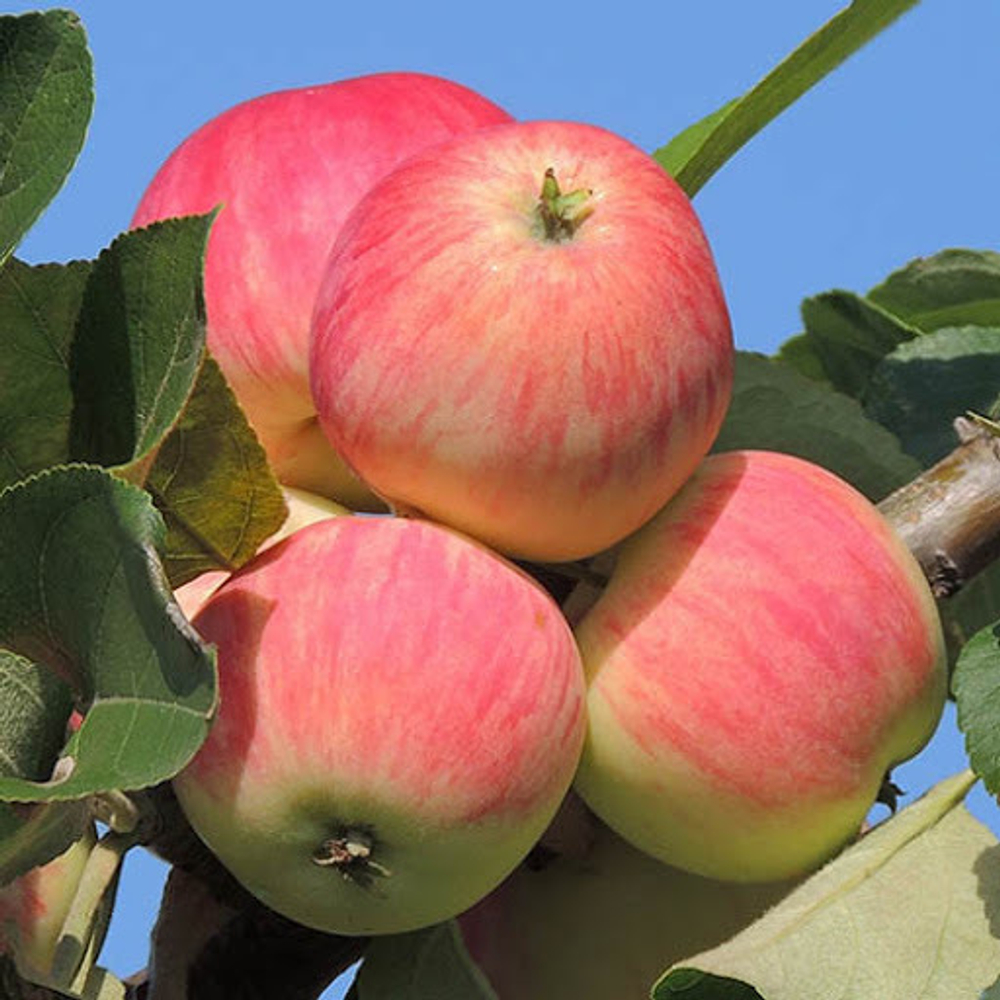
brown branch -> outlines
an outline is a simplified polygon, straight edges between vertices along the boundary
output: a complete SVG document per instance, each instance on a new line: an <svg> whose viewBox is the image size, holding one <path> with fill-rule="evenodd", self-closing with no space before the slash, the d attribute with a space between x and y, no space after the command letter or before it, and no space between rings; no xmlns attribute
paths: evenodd
<svg viewBox="0 0 1000 1000"><path fill-rule="evenodd" d="M961 442L955 450L914 480L888 496L878 506L919 561L937 598L951 597L977 574L1000 556L1000 439L988 428L972 420L960 418L954 422Z"/></svg>

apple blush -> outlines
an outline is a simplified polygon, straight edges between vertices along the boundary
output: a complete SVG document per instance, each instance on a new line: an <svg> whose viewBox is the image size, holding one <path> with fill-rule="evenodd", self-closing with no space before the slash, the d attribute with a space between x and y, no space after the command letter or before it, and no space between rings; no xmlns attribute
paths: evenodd
<svg viewBox="0 0 1000 1000"><path fill-rule="evenodd" d="M155 175L134 214L133 228L166 218L221 209L210 234L205 265L205 298L208 344L256 432L283 484L326 495L354 509L378 509L381 505L332 450L317 424L308 384L307 361L310 314L330 247L348 214L369 187L407 157L426 147L467 131L512 120L500 107L457 83L424 74L395 72L276 92L235 105L203 125L179 145Z"/></svg>
<svg viewBox="0 0 1000 1000"><path fill-rule="evenodd" d="M569 560L597 553L637 529L677 491L709 449L729 403L732 375L732 341L728 315L709 246L685 193L653 159L629 142L595 126L562 122L504 124L465 134L416 154L374 186L355 208L339 234L320 287L312 324L310 355L311 384L319 419L334 448L367 484L401 513L417 513L457 528L510 555L541 561Z"/></svg>
<svg viewBox="0 0 1000 1000"><path fill-rule="evenodd" d="M918 563L872 503L839 477L803 459L776 453L748 451L711 455L670 504L622 546L607 589L575 628L588 679L588 736L575 786L588 805L622 836L658 859L703 875L737 881L764 881L796 875L818 867L857 834L891 767L915 755L931 737L942 713L947 687L944 645L937 607Z"/></svg>
<svg viewBox="0 0 1000 1000"><path fill-rule="evenodd" d="M530 578L485 548L449 530L422 521L348 516L314 523L265 551L214 592L192 623L217 648L221 704L206 742L173 786L193 828L234 876L267 905L302 924L330 932L361 935L407 931L450 918L490 892L527 854L562 802L577 766L585 728L583 673L573 636L555 603Z"/></svg>

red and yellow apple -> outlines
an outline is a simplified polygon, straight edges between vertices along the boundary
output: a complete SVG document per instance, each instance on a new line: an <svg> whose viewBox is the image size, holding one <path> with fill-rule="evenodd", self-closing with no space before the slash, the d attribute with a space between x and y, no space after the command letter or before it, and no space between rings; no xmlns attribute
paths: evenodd
<svg viewBox="0 0 1000 1000"><path fill-rule="evenodd" d="M307 926L348 935L408 931L452 916L488 893L526 855L556 811L572 780L583 739L585 694L582 669L572 633L552 599L528 577L483 547L454 532L421 520L346 517L329 519L302 529L260 555L221 586L193 620L194 627L218 649L221 705L204 746L174 782L179 801L194 829L235 877L268 906Z"/></svg>
<svg viewBox="0 0 1000 1000"><path fill-rule="evenodd" d="M589 812L576 796L570 795L543 843L538 864L522 864L495 891L458 918L466 948L489 979L500 1000L552 1000L559 997L578 997L582 1000L618 1000L648 996L654 981L672 964L726 941L782 898L792 887L787 882L752 885L713 881L658 862L621 839Z"/></svg>
<svg viewBox="0 0 1000 1000"><path fill-rule="evenodd" d="M43 983L49 981L57 943L96 838L92 827L63 853L48 863L31 870L0 889L0 953L7 953L13 958L19 975L30 982Z"/></svg>
<svg viewBox="0 0 1000 1000"><path fill-rule="evenodd" d="M208 344L257 433L279 478L284 483L330 496L350 506L369 507L378 502L345 468L316 424L306 369L310 313L329 249L349 211L370 186L403 159L429 145L473 129L511 120L507 113L467 88L440 78L414 73L383 73L317 86L276 92L240 104L215 117L185 140L161 167L140 202L131 225L138 227L166 217L207 212L222 205L210 236L205 267Z"/></svg>
<svg viewBox="0 0 1000 1000"><path fill-rule="evenodd" d="M680 487L712 444L728 403L733 369L729 319L709 247L685 193L652 159L628 141L593 126L561 122L510 123L469 133L416 155L371 189L342 228L317 298L310 352L311 383L319 418L334 447L365 482L402 512L419 512L460 529L505 553L538 560L567 560L597 552L638 528Z"/></svg>
<svg viewBox="0 0 1000 1000"><path fill-rule="evenodd" d="M625 838L654 857L704 875L735 880L773 880L819 866L857 832L876 797L888 769L918 752L936 729L947 691L944 649L936 605L918 564L871 502L833 474L799 458L767 452L735 452L709 457L673 501L621 547L607 590L575 628L588 679L589 730L576 787L592 809Z"/></svg>

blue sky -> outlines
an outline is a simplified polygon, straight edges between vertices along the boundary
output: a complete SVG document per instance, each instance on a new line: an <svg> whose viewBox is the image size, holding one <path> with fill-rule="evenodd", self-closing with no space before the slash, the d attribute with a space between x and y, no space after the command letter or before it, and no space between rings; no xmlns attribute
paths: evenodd
<svg viewBox="0 0 1000 1000"><path fill-rule="evenodd" d="M746 3L735 0L620 0L615 4L579 2L562 6L513 0L491 5L425 0L364 5L324 2L227 4L177 0L159 5L91 0L74 6L86 24L95 58L97 99L88 143L74 175L19 251L30 262L93 256L127 225L143 189L169 151L193 129L231 104L269 91L397 68L437 73L471 86L523 119L572 119L606 126L651 151L682 128L748 87L842 6L840 0ZM996 249L1000 232L1000 120L995 109L1000 86L1000 6L993 0L926 0L759 135L698 194L695 203L714 248L740 348L770 351L799 328L798 305L802 297L834 287L864 290L907 261L952 246ZM162 872L148 857L131 859L104 961L123 975L141 966ZM959 742L948 720L938 738L917 762L897 771L897 780L912 793L963 765ZM979 793L972 798L973 811L1000 832L1000 813ZM7 4L10 13L36 6Z"/></svg>

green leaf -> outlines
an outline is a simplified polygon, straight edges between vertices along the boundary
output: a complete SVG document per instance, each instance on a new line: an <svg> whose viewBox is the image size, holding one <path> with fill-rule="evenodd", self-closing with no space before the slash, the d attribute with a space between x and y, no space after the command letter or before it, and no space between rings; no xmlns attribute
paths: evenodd
<svg viewBox="0 0 1000 1000"><path fill-rule="evenodd" d="M813 380L832 388L830 381L824 369L822 360L811 338L805 332L787 339L779 348L775 356L777 360Z"/></svg>
<svg viewBox="0 0 1000 1000"><path fill-rule="evenodd" d="M215 363L205 355L200 286L205 237L210 216L166 221L120 237L97 261L32 267L13 259L0 272L0 326L6 333L0 356L0 488L72 459L108 465L152 492L169 528L164 559L171 583L176 586L208 569L236 569L282 524L285 504L261 446Z"/></svg>
<svg viewBox="0 0 1000 1000"><path fill-rule="evenodd" d="M1000 716L1000 622L981 629L963 648L954 670L952 685L956 701L958 724L964 734L966 747L973 769L983 780L988 790L995 795L1000 793L1000 727L996 724Z"/></svg>
<svg viewBox="0 0 1000 1000"><path fill-rule="evenodd" d="M1000 1000L1000 978L998 978L995 983L981 994L979 1000Z"/></svg>
<svg viewBox="0 0 1000 1000"><path fill-rule="evenodd" d="M71 350L72 423L70 433L70 458L111 467L138 464L157 448L177 419L193 387L205 351L205 318L201 282L205 248L212 215L170 220L121 235L97 259L87 284Z"/></svg>
<svg viewBox="0 0 1000 1000"><path fill-rule="evenodd" d="M0 326L3 330L3 347L0 351L0 489L69 458L68 444L72 404L69 382L69 359L75 325L92 264L78 261L67 265L29 266L12 257L0 271Z"/></svg>
<svg viewBox="0 0 1000 1000"><path fill-rule="evenodd" d="M672 138L668 144L654 152L654 158L680 183L685 186L691 196L695 193L682 180L683 171L696 159L704 144L737 108L742 102L742 98L734 98L713 112L689 126ZM703 180L698 187L702 186Z"/></svg>
<svg viewBox="0 0 1000 1000"><path fill-rule="evenodd" d="M84 799L70 802L51 802L30 806L0 802L0 887L33 868L47 863L58 856L83 835L91 821L89 806Z"/></svg>
<svg viewBox="0 0 1000 1000"><path fill-rule="evenodd" d="M63 9L0 18L0 261L1 265L64 183L83 145L93 105L92 62L81 23L76 15Z"/></svg>
<svg viewBox="0 0 1000 1000"><path fill-rule="evenodd" d="M72 460L141 469L177 419L194 384L204 351L204 319L200 283L209 216L167 221L120 237L96 261L31 267L13 258L0 272L0 322L6 334L0 358L0 486L14 483L37 471Z"/></svg>
<svg viewBox="0 0 1000 1000"><path fill-rule="evenodd" d="M673 141L655 152L654 156L690 196L694 195L720 167L751 138L819 81L906 11L917 4L917 0L856 0L837 14L743 96L730 102L678 135Z"/></svg>
<svg viewBox="0 0 1000 1000"><path fill-rule="evenodd" d="M980 630L1000 619L1000 562L995 562L971 579L955 594L939 604L940 610L951 657L955 660L962 649Z"/></svg>
<svg viewBox="0 0 1000 1000"><path fill-rule="evenodd" d="M761 995L752 987L738 981L713 975L692 969L680 969L675 972L657 989L656 1000L681 996L686 1000L743 1000L762 1000Z"/></svg>
<svg viewBox="0 0 1000 1000"><path fill-rule="evenodd" d="M356 982L358 1000L498 1000L484 977L469 957L454 920L428 929L411 933L374 938L368 946Z"/></svg>
<svg viewBox="0 0 1000 1000"><path fill-rule="evenodd" d="M914 327L928 333L943 327L972 326L1000 327L1000 252L961 249L949 249L927 258L915 260L891 275L867 294L871 302Z"/></svg>
<svg viewBox="0 0 1000 1000"><path fill-rule="evenodd" d="M851 292L836 290L805 299L801 306L806 337L814 355L818 359L825 377L834 388L856 398L861 398L873 371L880 361L900 344L918 336L919 332L902 324L899 320Z"/></svg>
<svg viewBox="0 0 1000 1000"><path fill-rule="evenodd" d="M714 980L697 981L690 969L748 985L768 1000L945 1000L976 996L995 979L1000 963L1000 942L991 929L991 919L1000 904L1000 848L995 837L960 805L975 778L964 773L942 783L926 796L871 831L743 932L721 946L691 958L666 973L653 990L655 1000L676 1000L679 986L687 984L684 1000L716 998Z"/></svg>
<svg viewBox="0 0 1000 1000"><path fill-rule="evenodd" d="M168 532L163 555L164 566L172 585L176 587L209 569L233 570L247 561L267 538L280 528L288 511L262 449L216 364L207 357L184 413L162 445L145 483L166 521Z"/></svg>
<svg viewBox="0 0 1000 1000"><path fill-rule="evenodd" d="M969 410L986 413L995 402L1000 388L1000 328L958 327L941 329L901 345L883 359L873 371L865 396L865 412L898 436L904 450L929 466L951 451L956 442L952 421Z"/></svg>
<svg viewBox="0 0 1000 1000"><path fill-rule="evenodd" d="M973 325L1000 328L1000 254L987 251L947 250L929 258L916 260L893 274L863 297L847 291L832 291L803 300L802 311L806 332L790 339L779 350L779 359L807 376L827 383L856 398L864 398L869 380L880 361L904 343L946 327Z"/></svg>
<svg viewBox="0 0 1000 1000"><path fill-rule="evenodd" d="M817 383L778 362L754 353L738 352L736 360L736 375L732 402L713 450L759 449L781 451L808 459L832 470L874 500L878 500L919 474L918 463L903 453L894 437L872 420L866 419L858 403Z"/></svg>
<svg viewBox="0 0 1000 1000"><path fill-rule="evenodd" d="M0 649L0 776L17 777L35 781L46 781L50 776L67 734L67 726L73 706L73 695L68 685L49 669L7 650Z"/></svg>
<svg viewBox="0 0 1000 1000"><path fill-rule="evenodd" d="M0 776L0 799L28 801L71 799L105 790L142 788L170 778L189 760L204 739L215 704L214 656L187 624L173 600L155 549L164 537L164 525L146 493L95 467L77 466L51 470L0 493L0 646L53 670L69 682L86 713L82 726L69 738L52 781L43 782Z"/></svg>

